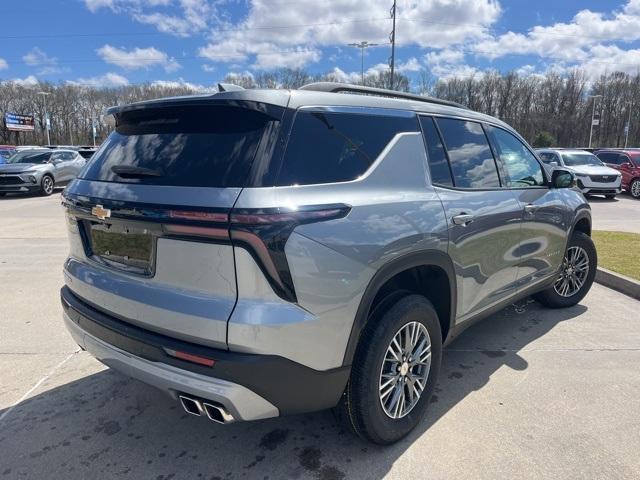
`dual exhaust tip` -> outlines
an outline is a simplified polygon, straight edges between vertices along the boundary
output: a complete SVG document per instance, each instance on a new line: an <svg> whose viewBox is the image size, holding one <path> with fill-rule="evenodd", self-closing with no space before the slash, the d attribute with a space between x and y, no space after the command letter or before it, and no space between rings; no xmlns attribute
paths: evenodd
<svg viewBox="0 0 640 480"><path fill-rule="evenodd" d="M232 414L222 405L202 400L182 394L180 394L179 397L181 404L184 410L191 415L200 416L206 415L211 421L222 424L228 424L234 422L235 420Z"/></svg>

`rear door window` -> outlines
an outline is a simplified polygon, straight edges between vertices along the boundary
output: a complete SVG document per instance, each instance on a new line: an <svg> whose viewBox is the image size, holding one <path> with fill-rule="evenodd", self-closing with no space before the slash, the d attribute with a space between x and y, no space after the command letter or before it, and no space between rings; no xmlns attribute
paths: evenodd
<svg viewBox="0 0 640 480"><path fill-rule="evenodd" d="M436 120L442 135L449 158L454 179L455 186L462 188L499 188L500 184L497 168L492 152L481 124L476 122L444 118L440 118Z"/></svg>
<svg viewBox="0 0 640 480"><path fill-rule="evenodd" d="M221 105L200 105L167 108L159 107L121 113L116 118L116 129L94 156L83 177L84 179L110 182L199 187L244 187L252 164L265 130L278 121L261 112L252 109Z"/></svg>
<svg viewBox="0 0 640 480"><path fill-rule="evenodd" d="M312 111L301 110L297 112L276 184L282 186L332 183L351 181L363 175L397 133L419 131L417 119L413 114L404 116L360 114Z"/></svg>

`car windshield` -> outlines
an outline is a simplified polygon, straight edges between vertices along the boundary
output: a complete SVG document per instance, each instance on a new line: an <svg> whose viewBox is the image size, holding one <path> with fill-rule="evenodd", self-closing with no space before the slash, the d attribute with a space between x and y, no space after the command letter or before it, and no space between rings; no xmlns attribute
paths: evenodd
<svg viewBox="0 0 640 480"><path fill-rule="evenodd" d="M603 162L598 159L595 155L588 153L562 153L562 157L565 165L568 166L580 166L585 165L598 166L602 166Z"/></svg>
<svg viewBox="0 0 640 480"><path fill-rule="evenodd" d="M0 157L7 159L8 158L16 152L14 150L2 149L4 150L0 150Z"/></svg>
<svg viewBox="0 0 640 480"><path fill-rule="evenodd" d="M28 163L43 164L49 161L52 151L24 151L23 152L19 152L12 156L6 162L10 164L19 163Z"/></svg>

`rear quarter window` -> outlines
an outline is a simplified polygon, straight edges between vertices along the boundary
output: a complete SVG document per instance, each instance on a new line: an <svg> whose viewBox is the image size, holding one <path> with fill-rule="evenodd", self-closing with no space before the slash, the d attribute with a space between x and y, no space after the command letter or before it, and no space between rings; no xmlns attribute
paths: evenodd
<svg viewBox="0 0 640 480"><path fill-rule="evenodd" d="M363 175L397 133L419 131L418 121L416 115L396 116L308 111L302 110L297 112L276 182L278 186L318 184L352 181Z"/></svg>

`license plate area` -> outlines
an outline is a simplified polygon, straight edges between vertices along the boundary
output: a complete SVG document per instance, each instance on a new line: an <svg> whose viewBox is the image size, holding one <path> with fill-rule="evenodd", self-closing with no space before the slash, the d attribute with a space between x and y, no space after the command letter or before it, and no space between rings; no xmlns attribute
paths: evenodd
<svg viewBox="0 0 640 480"><path fill-rule="evenodd" d="M82 221L84 237L87 253L90 258L109 267L145 276L152 276L154 271L156 239L161 230L157 226L146 224L137 225L136 223L115 221L109 223L87 220Z"/></svg>

